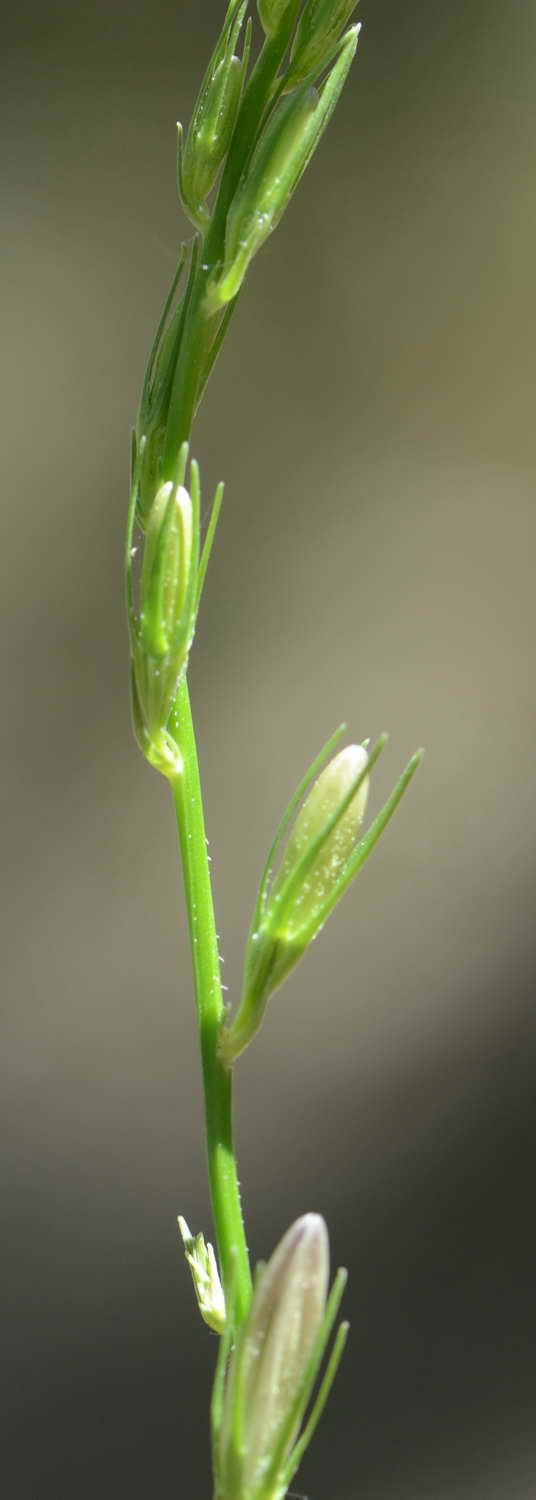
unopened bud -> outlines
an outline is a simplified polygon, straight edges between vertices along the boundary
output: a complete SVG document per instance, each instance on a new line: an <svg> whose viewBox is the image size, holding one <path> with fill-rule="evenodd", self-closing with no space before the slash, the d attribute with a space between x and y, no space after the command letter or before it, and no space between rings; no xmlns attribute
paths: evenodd
<svg viewBox="0 0 536 1500"><path fill-rule="evenodd" d="M225 260L221 280L216 289L222 303L232 299L238 291L250 261L277 225L286 207L301 172L301 162L308 130L316 114L319 102L317 93L311 88L301 91L280 107L253 155L248 172L234 199L228 214L225 245Z"/></svg>
<svg viewBox="0 0 536 1500"><path fill-rule="evenodd" d="M165 728L150 730L147 723L147 715L145 707L140 700L134 652L131 664L131 706L134 735L139 748L153 768L168 778L181 773L183 768L182 757L177 745ZM138 660L138 674L141 668Z"/></svg>
<svg viewBox="0 0 536 1500"><path fill-rule="evenodd" d="M184 485L166 482L157 492L150 511L145 538L139 589L139 607L131 622L133 666L136 688L137 717L143 725L148 743L156 742L164 731L178 683L185 669L195 626L199 553L199 510L196 478L194 504ZM140 742L140 728L137 724L137 737Z"/></svg>
<svg viewBox="0 0 536 1500"><path fill-rule="evenodd" d="M175 647L178 623L183 621L188 591L192 553L192 505L190 497L184 486L166 482L158 491L153 503L146 532L140 588L140 614L141 638L144 649L156 658L167 656Z"/></svg>
<svg viewBox="0 0 536 1500"><path fill-rule="evenodd" d="M230 5L222 34L208 68L196 103L183 150L181 129L179 125L178 186L184 208L195 224L204 227L209 219L204 202L213 185L228 151L240 101L249 45L247 33L245 54L242 60L233 54L246 10L246 3Z"/></svg>
<svg viewBox="0 0 536 1500"><path fill-rule="evenodd" d="M361 745L352 745L340 751L319 776L298 815L287 843L282 863L272 887L271 900L274 904L288 883L290 887L288 905L283 901L279 931L290 942L323 911L327 895L340 877L341 872L354 849L365 811L368 794L368 777L359 780L368 763L367 750ZM328 822L342 805L357 781L357 790L327 837L321 844L302 880L298 880L293 891L290 883L294 874Z"/></svg>
<svg viewBox="0 0 536 1500"><path fill-rule="evenodd" d="M364 745L352 746L338 753L317 777L318 770L341 735L342 729L333 736L309 770L284 815L271 850L261 880L246 949L242 998L234 1018L222 1026L218 1051L225 1066L230 1067L252 1039L261 1024L269 998L298 962L362 867L387 826L421 762L422 750L413 755L390 795L365 833L360 832L367 799L369 776L388 738L383 733L368 752ZM284 844L278 873L273 873L277 855ZM295 814L303 797L301 811Z"/></svg>
<svg viewBox="0 0 536 1500"><path fill-rule="evenodd" d="M351 746L337 754L316 780L294 822L284 850L280 868L273 879L270 860L265 870L246 950L243 993L240 1006L232 1023L221 1030L220 1054L228 1066L248 1044L261 1022L269 997L298 962L346 887L354 858L367 798L369 757L364 746ZM384 744L383 739L374 749L374 760ZM310 786L314 770L308 778Z"/></svg>
<svg viewBox="0 0 536 1500"><path fill-rule="evenodd" d="M305 80L314 76L327 64L348 20L356 6L356 0L308 0L300 17L293 44L288 72L285 78L285 91L294 88Z"/></svg>
<svg viewBox="0 0 536 1500"><path fill-rule="evenodd" d="M279 222L333 112L345 82L357 46L357 31L353 28L344 38L335 61L320 91L305 85L278 108L261 136L243 180L230 207L227 221L224 263L220 276L208 284L207 307L213 311L236 296L251 260Z"/></svg>
<svg viewBox="0 0 536 1500"><path fill-rule="evenodd" d="M203 204L213 185L220 167L227 154L236 117L242 85L242 62L235 55L221 62L215 72L205 95L199 102L188 132L184 149L180 151L180 134L179 139L179 182L182 201L196 223L204 223L207 217Z"/></svg>
<svg viewBox="0 0 536 1500"><path fill-rule="evenodd" d="M289 1476L293 1471L293 1451L306 1407L342 1293L344 1273L334 1289L336 1306L326 1312L329 1271L329 1245L325 1222L318 1214L308 1213L290 1227L265 1267L259 1268L250 1310L239 1332L227 1371L221 1426L215 1451L217 1492L225 1500L269 1500L285 1493Z"/></svg>

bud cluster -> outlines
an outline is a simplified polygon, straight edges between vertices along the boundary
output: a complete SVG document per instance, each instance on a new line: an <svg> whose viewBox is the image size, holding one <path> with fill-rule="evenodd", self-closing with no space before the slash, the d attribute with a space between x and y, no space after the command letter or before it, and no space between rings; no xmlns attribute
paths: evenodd
<svg viewBox="0 0 536 1500"><path fill-rule="evenodd" d="M359 26L343 31L355 7L355 0L307 0L300 14L299 0L257 0L258 14L268 42L275 50L276 68L266 107L257 119L241 179L226 212L224 262L213 277L205 308L212 314L235 297L252 256L278 222L333 112L355 54ZM177 172L179 196L188 217L203 233L210 227L211 215L206 201L228 156L243 97L251 43L251 21L247 22L242 57L235 52L247 9L247 0L230 0L223 28L200 89L184 144L182 126L178 126L178 161ZM309 96L305 106L298 89L305 84L318 84L319 92ZM289 107L276 104L283 93L293 94Z"/></svg>
<svg viewBox="0 0 536 1500"><path fill-rule="evenodd" d="M213 277L207 291L207 309L214 311L228 303L237 295L251 260L278 224L315 150L337 104L356 50L359 28L353 26L337 44L330 71L319 89L313 86L315 77L324 70L328 59L323 52L307 80L276 108L262 132L231 204L227 218L223 266ZM286 74L281 81L281 91L286 91ZM331 43L327 55L333 57Z"/></svg>
<svg viewBox="0 0 536 1500"><path fill-rule="evenodd" d="M169 775L177 756L166 726L177 687L186 666L195 625L199 588L199 477L196 464L190 466L190 488L185 487L186 449L174 452L174 412L183 373L183 351L188 349L193 315L201 317L194 401L198 398L213 365L226 324L225 310L233 304L251 259L278 223L336 106L355 52L359 27L343 31L352 7L347 0L307 0L300 14L299 0L258 0L259 17L276 62L264 105L253 122L250 150L220 213L220 260L209 251L211 217L206 201L230 152L243 97L250 50L251 22L247 22L241 58L235 52L245 19L248 0L230 0L222 30L203 81L184 143L179 126L178 183L183 206L202 234L193 243L186 291L180 298L177 293L188 250L183 248L146 370L134 438L133 487L127 561L134 722L137 738L149 760ZM132 562L134 525L143 533L143 553L135 605ZM294 941L295 934L287 927L286 942ZM255 69L250 83L255 97Z"/></svg>
<svg viewBox="0 0 536 1500"><path fill-rule="evenodd" d="M354 6L347 0L307 0L299 16L300 0L258 0L259 17L266 35L265 47L276 52L272 76L267 79L264 99L256 100L259 67L262 75L263 51L246 86L251 40L251 20L246 22L241 57L236 52L246 15L247 0L230 0L223 27L202 83L185 138L178 125L178 191L185 212L199 232L189 251L183 246L146 371L135 432L137 476L136 519L144 531L156 497L174 459L173 414L181 396L182 363L194 314L198 319L193 411L205 386L227 326L226 321L252 258L278 224L334 111L355 54L359 27L343 28ZM211 211L207 202L222 169L225 187ZM247 151L237 126L246 114L251 133ZM179 297L179 283L189 253L190 262L186 290ZM235 134L238 142L236 167L232 162Z"/></svg>

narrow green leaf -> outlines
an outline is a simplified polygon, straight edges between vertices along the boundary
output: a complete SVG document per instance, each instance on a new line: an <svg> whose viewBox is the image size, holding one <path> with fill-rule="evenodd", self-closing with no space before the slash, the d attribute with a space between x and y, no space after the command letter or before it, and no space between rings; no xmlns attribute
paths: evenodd
<svg viewBox="0 0 536 1500"><path fill-rule="evenodd" d="M228 1285L225 1289L226 1319L224 1330L220 1337L217 1361L210 1406L210 1415L213 1467L216 1481L219 1477L219 1439L221 1428L224 1400L226 1374L235 1332L236 1300L236 1256L235 1254L232 1274Z"/></svg>
<svg viewBox="0 0 536 1500"><path fill-rule="evenodd" d="M239 292L236 297L226 305L200 377L196 401L196 411L197 411L221 349L239 298Z"/></svg>
<svg viewBox="0 0 536 1500"><path fill-rule="evenodd" d="M156 332L146 369L143 386L142 397L142 406L146 396L150 391L156 362L170 313L180 281L190 246L185 241L182 244L178 263Z"/></svg>
<svg viewBox="0 0 536 1500"><path fill-rule="evenodd" d="M209 522L203 546L197 579L197 608L200 601L218 522L224 493L224 483L220 482L217 487L214 498Z"/></svg>
<svg viewBox="0 0 536 1500"><path fill-rule="evenodd" d="M312 1392L341 1302L348 1276L346 1269L340 1268L337 1273L329 1296L323 1321L318 1333L312 1353L299 1390L294 1401L291 1405L286 1421L281 1430L266 1477L266 1489L269 1494L269 1484L275 1485L283 1467L286 1453L293 1434L300 1426ZM329 1391L329 1386L325 1393L324 1404Z"/></svg>
<svg viewBox="0 0 536 1500"><path fill-rule="evenodd" d="M291 1454L289 1462L283 1473L283 1481L286 1487L290 1483L300 1464L303 1456L313 1436L328 1399L345 1347L349 1330L349 1324L345 1322L339 1326L323 1379L307 1423Z"/></svg>

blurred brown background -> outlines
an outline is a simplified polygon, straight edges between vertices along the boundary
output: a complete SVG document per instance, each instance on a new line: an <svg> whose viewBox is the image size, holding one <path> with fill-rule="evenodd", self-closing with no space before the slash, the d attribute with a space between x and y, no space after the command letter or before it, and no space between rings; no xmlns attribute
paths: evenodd
<svg viewBox="0 0 536 1500"><path fill-rule="evenodd" d="M352 82L284 223L257 260L195 432L206 495L222 476L228 489L191 668L226 979L235 993L255 886L276 820L307 763L342 716L355 737L392 730L374 785L374 808L417 743L428 758L391 831L309 957L273 1003L262 1035L239 1067L237 1123L243 1190L253 1256L265 1255L294 1216L312 1207L329 1219L334 1261L349 1265L352 1338L335 1394L296 1487L314 1500L533 1500L536 1491L534 1149L536 1134L534 1000L534 623L536 10L531 0L361 1L364 26ZM8 693L3 829L7 868L4 1229L8 1426L2 1490L8 1500L209 1496L205 1409L216 1344L199 1325L173 1222L178 1212L208 1230L201 1103L187 942L171 809L165 785L146 769L130 738L121 572L129 439L146 354L184 229L174 194L175 118L187 119L224 0L21 1L4 23L4 508L3 585Z"/></svg>

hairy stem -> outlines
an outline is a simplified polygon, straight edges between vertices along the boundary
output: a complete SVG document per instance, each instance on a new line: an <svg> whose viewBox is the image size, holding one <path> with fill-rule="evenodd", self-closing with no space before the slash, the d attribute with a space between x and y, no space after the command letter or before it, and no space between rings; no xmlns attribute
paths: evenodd
<svg viewBox="0 0 536 1500"><path fill-rule="evenodd" d="M181 755L183 769L172 777L172 787L177 817L191 943L203 1069L209 1181L221 1270L225 1289L234 1279L237 1322L241 1322L248 1308L251 1292L251 1278L240 1199L233 1139L232 1106L232 1073L224 1068L218 1057L218 1040L224 1012L218 944L209 868L198 760L187 683L184 679L180 686L169 727Z"/></svg>

